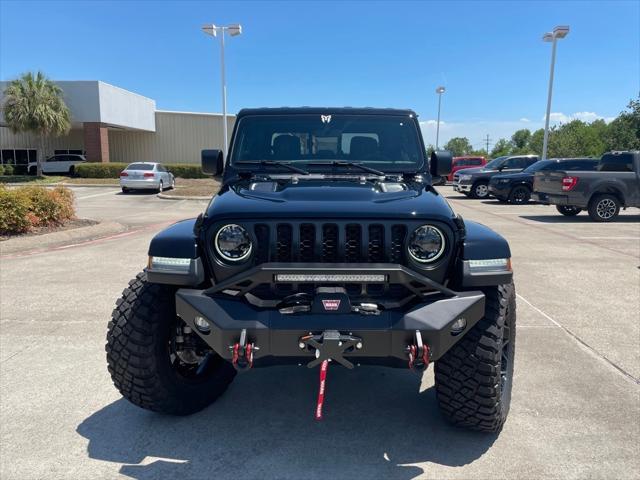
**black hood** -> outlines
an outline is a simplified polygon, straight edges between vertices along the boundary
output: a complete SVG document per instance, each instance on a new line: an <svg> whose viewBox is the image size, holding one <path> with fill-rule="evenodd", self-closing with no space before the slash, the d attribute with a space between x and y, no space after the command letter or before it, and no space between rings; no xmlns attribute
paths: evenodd
<svg viewBox="0 0 640 480"><path fill-rule="evenodd" d="M345 180L299 180L297 184L290 181L244 181L223 187L219 194L212 199L207 211L207 216L213 220L224 218L399 218L413 219L426 218L448 222L454 217L453 211L443 197L429 186L420 183L396 181L371 181L361 182L356 178Z"/></svg>
<svg viewBox="0 0 640 480"><path fill-rule="evenodd" d="M493 169L487 169L483 167L474 167L472 168L467 168L459 170L458 169L455 173L460 175L465 174L471 174L495 172L499 170Z"/></svg>

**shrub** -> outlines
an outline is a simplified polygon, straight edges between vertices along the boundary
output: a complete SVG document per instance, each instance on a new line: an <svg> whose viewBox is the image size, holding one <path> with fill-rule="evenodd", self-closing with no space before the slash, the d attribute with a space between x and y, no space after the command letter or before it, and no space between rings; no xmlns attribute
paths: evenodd
<svg viewBox="0 0 640 480"><path fill-rule="evenodd" d="M4 175L13 175L14 173L14 169L12 165L4 165L4 167L3 171Z"/></svg>
<svg viewBox="0 0 640 480"><path fill-rule="evenodd" d="M40 186L28 186L12 189L0 187L0 234L13 234L27 232L33 227L42 227L62 224L75 216L73 203L74 199L73 193L65 187L58 187L51 189Z"/></svg>
<svg viewBox="0 0 640 480"><path fill-rule="evenodd" d="M0 163L0 175L4 175L4 165L1 165Z"/></svg>
<svg viewBox="0 0 640 480"><path fill-rule="evenodd" d="M8 189L0 185L0 234L9 234L22 233L27 231L31 228L31 223L28 217L29 210L28 203L24 197L20 194L19 189Z"/></svg>
<svg viewBox="0 0 640 480"><path fill-rule="evenodd" d="M80 164L75 167L75 174L80 177L85 178L119 178L120 172L126 168L128 164L124 163L94 163L89 162ZM175 177L182 178L208 178L201 170L200 164L163 164Z"/></svg>
<svg viewBox="0 0 640 480"><path fill-rule="evenodd" d="M75 166L75 173L78 177L85 178L118 178L121 171L125 169L128 164L122 163L97 163L87 162Z"/></svg>
<svg viewBox="0 0 640 480"><path fill-rule="evenodd" d="M203 173L201 169L201 165L197 164L165 164L165 166L175 177L180 178L208 178L208 176Z"/></svg>

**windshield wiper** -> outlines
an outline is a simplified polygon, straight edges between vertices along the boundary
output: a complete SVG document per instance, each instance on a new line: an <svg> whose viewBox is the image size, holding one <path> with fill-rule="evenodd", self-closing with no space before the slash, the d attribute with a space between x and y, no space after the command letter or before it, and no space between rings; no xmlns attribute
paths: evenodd
<svg viewBox="0 0 640 480"><path fill-rule="evenodd" d="M294 166L289 163L285 162L265 160L261 160L259 161L238 161L234 163L238 165L249 164L267 166L276 166L283 167L291 171L304 175L309 175L309 172L303 169Z"/></svg>
<svg viewBox="0 0 640 480"><path fill-rule="evenodd" d="M381 176L387 175L383 172L361 164L360 163L345 161L334 160L329 162L312 162L307 165L326 165L337 166L354 167L358 168L363 171L376 175Z"/></svg>

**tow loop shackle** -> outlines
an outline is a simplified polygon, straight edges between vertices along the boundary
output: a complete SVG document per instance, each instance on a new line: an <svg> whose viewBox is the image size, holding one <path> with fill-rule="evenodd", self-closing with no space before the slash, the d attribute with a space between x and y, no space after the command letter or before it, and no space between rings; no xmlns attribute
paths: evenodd
<svg viewBox="0 0 640 480"><path fill-rule="evenodd" d="M422 337L420 331L416 329L415 336L415 343L407 345L406 349L408 356L408 365L409 369L417 371L422 371L426 370L430 362L430 349L428 345L423 343Z"/></svg>
<svg viewBox="0 0 640 480"><path fill-rule="evenodd" d="M253 360L254 352L260 349L252 343L247 342L247 333L245 328L241 332L239 341L228 347L232 352L232 364L236 370L241 371L247 370L253 367Z"/></svg>

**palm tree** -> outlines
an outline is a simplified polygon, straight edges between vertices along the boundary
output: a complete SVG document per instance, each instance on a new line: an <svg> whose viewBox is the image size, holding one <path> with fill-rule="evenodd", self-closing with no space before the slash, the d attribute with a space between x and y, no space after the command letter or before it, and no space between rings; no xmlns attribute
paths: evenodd
<svg viewBox="0 0 640 480"><path fill-rule="evenodd" d="M63 99L62 90L40 71L35 75L31 72L24 73L21 77L10 82L4 92L5 103L3 107L5 121L13 133L24 132L30 132L40 136L40 150L37 160L37 175L41 177L47 137L65 135L70 129L70 112Z"/></svg>

